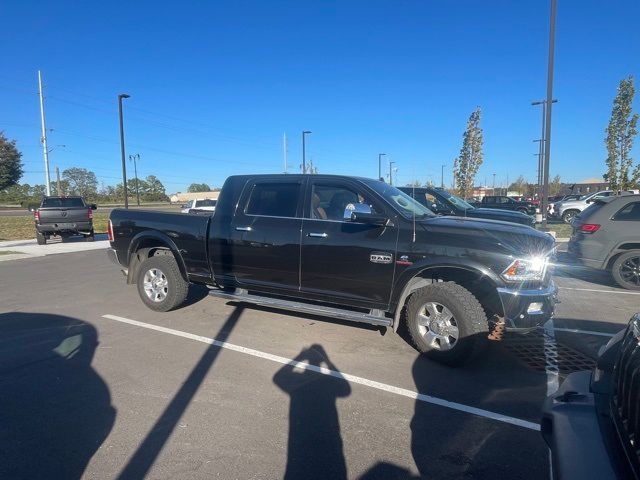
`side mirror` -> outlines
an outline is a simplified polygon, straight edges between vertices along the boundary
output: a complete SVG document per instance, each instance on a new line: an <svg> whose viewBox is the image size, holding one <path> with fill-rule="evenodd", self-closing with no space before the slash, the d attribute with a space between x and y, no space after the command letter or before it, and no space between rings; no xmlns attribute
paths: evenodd
<svg viewBox="0 0 640 480"><path fill-rule="evenodd" d="M348 204L344 211L343 220L351 222L385 226L389 220L386 216L373 213L369 205L357 203L359 204Z"/></svg>
<svg viewBox="0 0 640 480"><path fill-rule="evenodd" d="M95 204L90 204L90 206L91 210L95 210L97 209L97 205L94 203Z"/></svg>
<svg viewBox="0 0 640 480"><path fill-rule="evenodd" d="M589 198L591 199L586 200L587 205L588 204L593 203L594 199L593 198Z"/></svg>

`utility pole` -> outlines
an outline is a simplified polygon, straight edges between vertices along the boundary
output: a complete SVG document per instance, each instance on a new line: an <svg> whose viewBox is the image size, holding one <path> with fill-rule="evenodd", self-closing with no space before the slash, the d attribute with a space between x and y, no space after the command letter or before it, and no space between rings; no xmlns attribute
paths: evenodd
<svg viewBox="0 0 640 480"><path fill-rule="evenodd" d="M139 184L139 182L137 172L137 162L140 158L140 154L135 154L133 155L129 155L130 162L131 161L133 161L134 165L135 178L136 182L136 189L137 205L140 206Z"/></svg>
<svg viewBox="0 0 640 480"><path fill-rule="evenodd" d="M57 188L57 194L58 196L62 195L61 187L60 172L58 167L56 165L56 170Z"/></svg>
<svg viewBox="0 0 640 480"><path fill-rule="evenodd" d="M446 165L444 164L442 164L441 167L441 188L444 189L444 169Z"/></svg>
<svg viewBox="0 0 640 480"><path fill-rule="evenodd" d="M393 161L390 161L389 164L389 185L393 186L393 165L397 162Z"/></svg>
<svg viewBox="0 0 640 480"><path fill-rule="evenodd" d="M50 181L48 149L47 144L46 123L45 119L44 100L43 92L42 79L41 73L38 69L39 100L40 105L41 121L41 141L43 148L43 152L45 168L45 177L46 195L49 196L51 195Z"/></svg>
<svg viewBox="0 0 640 480"><path fill-rule="evenodd" d="M306 130L302 132L302 161L303 159L302 168L302 174L306 173L306 147L305 138L306 134L309 134L313 132L309 131L306 131Z"/></svg>
<svg viewBox="0 0 640 480"><path fill-rule="evenodd" d="M551 127L553 100L553 87L554 65L556 16L557 10L557 0L551 0L550 19L549 42L548 67L547 82L546 108L545 115L545 141L543 179L543 196L541 200L542 228L546 230L547 224L547 213L549 189L549 170L551 139Z"/></svg>
<svg viewBox="0 0 640 480"><path fill-rule="evenodd" d="M378 180L382 180L381 161L381 157L387 155L384 153L379 153L378 156L379 169L378 172Z"/></svg>
<svg viewBox="0 0 640 480"><path fill-rule="evenodd" d="M120 132L121 154L122 167L123 181L123 186L125 209L128 209L128 195L126 173L125 151L124 132L123 116L122 107L122 103L123 99L130 98L130 95L126 94L119 94L118 97L119 120Z"/></svg>
<svg viewBox="0 0 640 480"><path fill-rule="evenodd" d="M496 196L495 195L495 179L496 175L497 174L493 173L493 178L492 191L492 195Z"/></svg>
<svg viewBox="0 0 640 480"><path fill-rule="evenodd" d="M283 150L284 168L284 172L286 175L288 166L287 165L287 153L288 155L287 146L287 142L286 133L287 132L283 133Z"/></svg>

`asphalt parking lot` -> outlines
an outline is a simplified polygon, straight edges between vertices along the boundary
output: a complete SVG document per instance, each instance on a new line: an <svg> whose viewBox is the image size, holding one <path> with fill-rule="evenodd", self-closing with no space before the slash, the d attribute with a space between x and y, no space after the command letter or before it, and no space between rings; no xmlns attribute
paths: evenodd
<svg viewBox="0 0 640 480"><path fill-rule="evenodd" d="M0 262L0 478L12 478L283 478L549 478L548 451L537 430L540 406L547 393L549 371L531 360L533 351L543 354L544 337L533 335L523 344L514 341L492 342L482 358L462 369L450 369L420 358L400 335L361 325L235 304L207 296L206 289L193 289L188 307L160 315L143 306L134 287L125 285L122 275L101 250ZM594 358L598 348L640 308L640 295L616 288L607 276L564 266L555 272L561 299L554 322L556 343L570 354L559 359L562 375Z"/></svg>

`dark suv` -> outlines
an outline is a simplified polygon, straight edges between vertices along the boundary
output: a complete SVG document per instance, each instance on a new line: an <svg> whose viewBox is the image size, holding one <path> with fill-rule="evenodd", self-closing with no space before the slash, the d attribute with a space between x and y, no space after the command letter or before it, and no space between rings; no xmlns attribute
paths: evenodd
<svg viewBox="0 0 640 480"><path fill-rule="evenodd" d="M580 263L586 266L603 270L610 270L613 277L617 284L624 288L632 290L640 290L640 195L627 195L597 199L587 208L574 218L572 223L573 233L568 246L569 254Z"/></svg>

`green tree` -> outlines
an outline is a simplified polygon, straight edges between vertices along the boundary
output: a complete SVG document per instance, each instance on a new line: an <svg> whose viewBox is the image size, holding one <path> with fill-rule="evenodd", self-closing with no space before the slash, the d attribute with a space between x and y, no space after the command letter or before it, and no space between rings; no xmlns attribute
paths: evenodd
<svg viewBox="0 0 640 480"><path fill-rule="evenodd" d="M5 137L4 132L0 131L0 191L4 190L14 185L16 185L22 176L23 172L21 159L22 155L17 149L15 140L10 141Z"/></svg>
<svg viewBox="0 0 640 480"><path fill-rule="evenodd" d="M69 187L67 194L80 195L86 198L93 198L97 197L97 192L98 182L95 173L84 168L73 167L65 170L62 173L62 177L68 181Z"/></svg>
<svg viewBox="0 0 640 480"><path fill-rule="evenodd" d="M614 190L625 190L633 187L640 178L640 164L632 172L633 162L631 155L634 139L637 133L638 114L632 112L632 104L635 93L634 81L633 76L621 80L614 101L610 120L607 128L605 141L608 155L606 160L607 170L603 177L609 182L610 188Z"/></svg>
<svg viewBox="0 0 640 480"><path fill-rule="evenodd" d="M168 199L165 187L157 177L153 175L150 175L145 178L146 189L144 193L144 199L148 201L167 201Z"/></svg>
<svg viewBox="0 0 640 480"><path fill-rule="evenodd" d="M474 186L475 176L483 162L483 132L480 126L481 116L481 109L478 107L470 116L467 122L466 130L463 135L463 144L459 155L454 161L454 177L456 186L459 192L463 197L467 197L471 195Z"/></svg>
<svg viewBox="0 0 640 480"><path fill-rule="evenodd" d="M190 193L204 192L208 192L212 190L211 189L209 185L205 183L193 183L188 187L187 191Z"/></svg>
<svg viewBox="0 0 640 480"><path fill-rule="evenodd" d="M559 195L561 190L562 190L562 184L560 175L556 175L552 180L549 185L549 194L553 196L558 195Z"/></svg>
<svg viewBox="0 0 640 480"><path fill-rule="evenodd" d="M517 191L521 195L528 195L529 185L526 179L521 175L512 183L508 187L508 191Z"/></svg>

